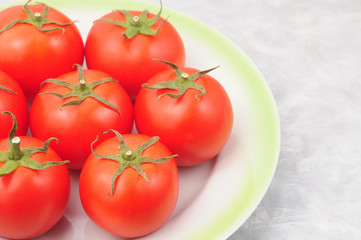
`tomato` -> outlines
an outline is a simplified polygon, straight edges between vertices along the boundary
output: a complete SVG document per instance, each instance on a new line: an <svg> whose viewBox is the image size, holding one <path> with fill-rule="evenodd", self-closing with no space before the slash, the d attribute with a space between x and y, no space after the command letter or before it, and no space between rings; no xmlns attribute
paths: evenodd
<svg viewBox="0 0 361 240"><path fill-rule="evenodd" d="M178 169L174 159L167 147L158 141L159 138L138 134L127 134L121 135L115 131L117 136L103 142L96 147L88 158L81 172L79 183L79 190L82 206L88 215L94 222L105 230L119 237L133 238L143 236L154 231L164 224L171 215L176 205L179 189Z"/></svg>
<svg viewBox="0 0 361 240"><path fill-rule="evenodd" d="M49 146L51 139L44 143L43 141L32 137L26 136L15 137L14 133L10 133L9 139L0 139L0 236L12 239L29 239L40 235L51 229L60 219L64 213L69 199L70 189L70 177L67 169L60 157Z"/></svg>
<svg viewBox="0 0 361 240"><path fill-rule="evenodd" d="M53 149L63 158L71 161L68 167L72 169L81 169L86 159L90 153L90 144L97 135L111 128L123 133L129 133L132 131L134 118L133 113L133 106L129 97L121 85L107 74L97 70L84 70L78 64L78 70L63 75L59 77L52 82L51 79L46 80L38 94L33 101L30 111L30 129L33 136L43 140L53 136L59 139L59 143ZM64 96L60 98L59 94ZM102 140L106 139L105 135Z"/></svg>
<svg viewBox="0 0 361 240"><path fill-rule="evenodd" d="M178 68L175 64L164 62L173 68L164 71L156 75L149 80L140 91L137 98L134 106L136 127L139 133L159 136L161 141L174 153L179 155L177 162L179 166L190 166L202 163L214 157L219 153L226 143L230 135L233 123L233 112L231 102L223 86L215 79L207 74L212 69L200 72L196 69L192 68Z"/></svg>
<svg viewBox="0 0 361 240"><path fill-rule="evenodd" d="M27 102L24 94L21 88L17 82L12 78L8 75L1 71L0 72L0 113L4 111L10 111L15 115L19 122L18 127L16 134L19 135L26 135L28 130L29 117L28 114L29 114ZM9 132L11 129L13 124L10 118L6 115L0 114L0 139L7 137Z"/></svg>
<svg viewBox="0 0 361 240"><path fill-rule="evenodd" d="M56 77L67 72L71 71L74 63L82 64L84 57L84 44L78 28L71 21L67 16L55 9L42 4L30 5L26 4L23 6L16 6L10 7L0 12L0 69L8 74L18 81L29 101L30 102L40 87L40 83L48 78ZM35 26L24 22L24 19L31 19L38 24L41 22L45 24L40 27L41 31ZM19 19L22 21L12 25L8 25ZM58 23L50 23L47 21L54 21ZM49 31L51 28L56 30Z"/></svg>
<svg viewBox="0 0 361 240"><path fill-rule="evenodd" d="M166 69L165 66L151 59L155 58L173 62L179 65L183 65L185 60L185 51L183 42L179 34L172 24L159 16L160 12L156 15L143 11L121 11L114 11L107 14L95 22L88 34L85 46L85 57L88 68L101 70L109 74L121 82L133 101L140 88L141 84L157 73Z"/></svg>

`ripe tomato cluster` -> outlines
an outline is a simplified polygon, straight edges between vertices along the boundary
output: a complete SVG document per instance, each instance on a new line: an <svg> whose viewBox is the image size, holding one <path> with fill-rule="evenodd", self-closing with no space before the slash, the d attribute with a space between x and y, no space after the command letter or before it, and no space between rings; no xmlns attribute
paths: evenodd
<svg viewBox="0 0 361 240"><path fill-rule="evenodd" d="M54 226L65 212L70 192L69 169L81 171L79 182L79 192L82 205L89 218L105 230L117 236L131 238L147 235L162 226L170 217L177 203L179 187L178 167L198 165L211 159L219 153L229 138L233 123L233 114L231 102L225 90L219 82L208 74L214 68L202 71L185 66L185 49L181 36L169 21L161 17L162 6L157 14L138 11L116 10L95 20L84 42L74 22L58 10L43 4L30 4L30 0L25 5L10 7L0 12L0 137L0 236L14 239L31 238L43 234Z"/></svg>

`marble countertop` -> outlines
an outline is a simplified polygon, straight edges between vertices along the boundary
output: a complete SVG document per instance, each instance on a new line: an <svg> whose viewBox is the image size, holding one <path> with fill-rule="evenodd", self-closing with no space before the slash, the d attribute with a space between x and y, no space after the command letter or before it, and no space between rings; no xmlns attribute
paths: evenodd
<svg viewBox="0 0 361 240"><path fill-rule="evenodd" d="M274 96L279 113L281 125L281 149L278 166L273 180L263 200L252 215L229 239L266 240L313 239L346 240L361 239L361 111L361 2L357 0L340 1L316 0L291 1L287 0L268 1L238 0L201 0L193 1L163 0L163 5L189 15L212 27L238 45L252 60L262 73ZM8 0L0 0L0 4L11 2ZM159 0L147 0L158 4Z"/></svg>

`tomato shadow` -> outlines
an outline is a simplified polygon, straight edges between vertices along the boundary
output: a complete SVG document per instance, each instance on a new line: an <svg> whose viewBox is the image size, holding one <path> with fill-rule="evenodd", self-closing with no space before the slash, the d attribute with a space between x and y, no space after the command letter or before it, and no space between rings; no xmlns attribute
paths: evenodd
<svg viewBox="0 0 361 240"><path fill-rule="evenodd" d="M70 194L69 201L65 214L68 218L74 221L76 221L80 219L83 219L87 217L80 200L79 191L79 179L81 171L77 170L69 170L70 177L71 183L71 189Z"/></svg>
<svg viewBox="0 0 361 240"><path fill-rule="evenodd" d="M190 205L192 204L194 200L198 197L207 183L209 178L211 175L217 160L218 156L211 159L206 162L196 166L186 167L179 167L179 192L178 201L175 209L171 217L171 219L183 211Z"/></svg>
<svg viewBox="0 0 361 240"><path fill-rule="evenodd" d="M90 240L100 240L98 239L105 240L125 240L125 238L121 238L111 234L107 232L98 226L92 221L89 218L84 227L85 239Z"/></svg>
<svg viewBox="0 0 361 240"><path fill-rule="evenodd" d="M72 224L69 221L64 215L55 226L47 232L38 237L34 238L36 240L40 240L59 239L73 239L74 231Z"/></svg>

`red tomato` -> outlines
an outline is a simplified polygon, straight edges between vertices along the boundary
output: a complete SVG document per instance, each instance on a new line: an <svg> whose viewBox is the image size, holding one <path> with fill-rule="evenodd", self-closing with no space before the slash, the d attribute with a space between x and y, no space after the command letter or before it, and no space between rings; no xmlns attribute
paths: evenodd
<svg viewBox="0 0 361 240"><path fill-rule="evenodd" d="M179 187L178 170L175 160L166 146L159 142L149 144L149 141L156 141L158 139L138 134L125 134L120 138L114 137L105 141L97 146L94 151L97 155L91 154L87 160L81 172L79 183L79 188L80 198L85 211L92 220L98 225L107 231L119 237L133 238L143 236L154 231L164 224L171 215L177 202ZM138 162L138 158L131 160L127 160L127 151L131 150L133 156L140 156L153 159L166 158L162 163ZM140 146L146 143L150 146L143 151L138 151ZM105 156L117 154L118 161L109 159ZM125 142L126 148L122 143L120 147L121 141ZM138 166L138 171L133 168Z"/></svg>
<svg viewBox="0 0 361 240"><path fill-rule="evenodd" d="M169 93L178 95L178 91L169 86L164 89L151 89L144 87L140 90L134 106L136 127L139 133L151 135L159 136L161 141L174 153L179 155L176 160L179 166L190 166L202 163L216 156L221 150L226 143L230 135L233 123L233 112L230 100L225 90L219 82L207 74L203 74L193 81L196 85L193 84L192 88L187 89L183 88L184 93L177 98L162 94ZM188 74L188 79L192 80L192 75L200 71L192 68L181 68L178 75L173 69L166 70L156 75L149 80L145 86L151 86L178 78L181 82L186 80L181 76L187 77L184 73ZM205 96L201 91L202 87L205 91Z"/></svg>
<svg viewBox="0 0 361 240"><path fill-rule="evenodd" d="M45 82L32 104L30 112L30 129L33 136L43 140L53 136L59 139L59 143L53 149L64 159L72 161L67 166L72 169L80 169L91 152L90 145L96 136L105 131L111 128L123 133L129 133L132 131L134 118L133 113L133 106L128 96L122 86L113 79L96 86L91 90L91 88L96 81L110 78L107 74L97 70L83 70L78 65L78 71L74 71L63 75L57 79L61 82L72 84L73 88L78 88L80 85L79 73L82 73L88 87L79 93L85 99L81 102L77 102L81 98L71 96L63 98L50 94L43 93L70 94L75 91L71 91L68 87L49 82ZM91 93L96 95L103 99L114 107L111 107L89 95ZM78 105L65 105L74 103ZM102 140L107 138L105 135Z"/></svg>
<svg viewBox="0 0 361 240"><path fill-rule="evenodd" d="M179 65L183 65L185 60L185 49L181 38L172 24L160 17L150 29L155 32L160 29L154 36L141 34L141 33L129 38L124 35L128 30L124 27L108 22L102 20L95 22L88 34L85 46L85 58L88 67L92 69L98 69L108 73L113 77L119 80L124 87L131 99L134 100L140 88L141 84L145 82L151 77L162 70L166 69L164 65L154 61L153 58L161 59L173 62ZM140 23L144 17L141 17L142 13L139 11L129 11L129 13L114 11L105 15L100 19L109 19L120 22L126 22L125 14L130 25L146 25ZM149 19L154 19L157 15L150 13L142 12Z"/></svg>
<svg viewBox="0 0 361 240"><path fill-rule="evenodd" d="M15 115L19 122L18 127L16 134L19 135L26 135L28 128L29 119L28 112L28 107L26 99L24 94L18 83L12 78L8 75L1 71L0 72L0 113L6 111L10 111ZM8 137L9 132L11 129L13 124L12 119L5 115L0 114L0 139L3 138Z"/></svg>
<svg viewBox="0 0 361 240"><path fill-rule="evenodd" d="M40 83L48 78L56 77L67 72L71 71L74 63L82 64L84 57L84 46L83 41L76 25L62 26L58 24L44 24L41 28L47 30L55 28L60 28L60 29L48 32L43 32L32 25L24 23L17 23L9 29L0 33L0 69L4 71L18 81L30 102L40 87ZM64 24L72 23L70 19L62 13L53 8L49 7L49 11L45 18L46 8L45 4L29 5L24 6L16 6L10 7L0 12L0 31L15 20L27 18L29 14L24 10L28 8L31 14L35 19L36 12L40 14L38 19L43 17L47 20L55 21Z"/></svg>
<svg viewBox="0 0 361 240"><path fill-rule="evenodd" d="M68 171L58 155L50 148L48 148L49 141L46 143L38 139L27 136L16 137L12 136L10 139L11 144L9 145L8 139L0 139L0 146L0 236L12 239L29 239L40 235L51 229L60 219L64 213L68 202L70 191L70 179Z"/></svg>

